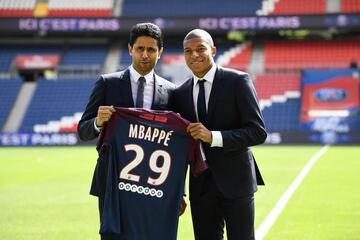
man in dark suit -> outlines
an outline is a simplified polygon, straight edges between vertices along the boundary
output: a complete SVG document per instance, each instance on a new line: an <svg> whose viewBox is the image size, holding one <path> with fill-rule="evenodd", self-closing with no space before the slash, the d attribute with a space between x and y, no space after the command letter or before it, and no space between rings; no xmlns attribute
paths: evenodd
<svg viewBox="0 0 360 240"><path fill-rule="evenodd" d="M78 125L78 133L81 140L91 140L97 138L105 122L110 119L115 107L134 107L161 110L169 109L171 98L175 85L154 73L154 68L163 51L163 42L162 33L159 27L151 23L142 23L134 26L131 31L128 46L129 53L132 58L132 64L124 71L101 75L93 89L89 101ZM99 159L96 166L94 174L90 194L98 196L100 217L102 213L105 190L105 186L107 162ZM118 239L113 236L102 236L102 239Z"/></svg>
<svg viewBox="0 0 360 240"><path fill-rule="evenodd" d="M226 224L228 240L247 240L254 239L254 193L257 189L257 184L264 184L253 155L249 147L263 143L267 135L252 81L246 73L216 66L213 59L216 53L216 49L209 33L200 29L195 29L188 33L183 42L185 61L194 75L174 91L174 111L180 113L185 118L192 122L188 127L188 131L194 138L202 140L202 151L210 168L198 178L193 178L190 173L190 201L194 232L196 240L223 240L224 224Z"/></svg>

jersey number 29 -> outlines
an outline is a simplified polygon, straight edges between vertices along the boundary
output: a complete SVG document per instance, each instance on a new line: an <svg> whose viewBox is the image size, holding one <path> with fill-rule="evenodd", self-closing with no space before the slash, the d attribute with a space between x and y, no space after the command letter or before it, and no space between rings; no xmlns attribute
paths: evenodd
<svg viewBox="0 0 360 240"><path fill-rule="evenodd" d="M150 155L149 162L149 166L152 171L159 174L158 178L153 178L148 175L147 183L151 185L158 186L164 183L168 176L170 170L171 162L171 157L167 151L161 150L156 150ZM140 180L140 176L135 174L130 173L133 169L137 167L139 164L143 162L144 158L144 151L142 147L136 144L128 144L124 146L126 152L130 151L134 151L135 155L134 159L127 164L120 172L120 179L124 179L132 181L139 182ZM158 162L159 158L163 158L163 164L160 166L158 166Z"/></svg>

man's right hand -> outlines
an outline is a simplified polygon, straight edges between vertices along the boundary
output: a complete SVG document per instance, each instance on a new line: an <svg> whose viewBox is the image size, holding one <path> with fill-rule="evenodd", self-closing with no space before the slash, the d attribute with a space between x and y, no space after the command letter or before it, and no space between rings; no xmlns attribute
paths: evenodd
<svg viewBox="0 0 360 240"><path fill-rule="evenodd" d="M108 121L111 117L113 112L115 112L115 110L113 106L100 106L98 109L97 113L96 122L96 126L99 127L103 127L104 123Z"/></svg>

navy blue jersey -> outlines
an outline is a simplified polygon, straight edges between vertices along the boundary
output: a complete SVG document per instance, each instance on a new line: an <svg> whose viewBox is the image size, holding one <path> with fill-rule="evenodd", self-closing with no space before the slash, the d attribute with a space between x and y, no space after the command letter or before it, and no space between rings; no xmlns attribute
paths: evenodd
<svg viewBox="0 0 360 240"><path fill-rule="evenodd" d="M187 168L190 163L191 172L196 176L208 167L203 160L199 148L199 143L186 133L186 127L189 122L171 111L159 111L138 109L116 108L116 110L109 121L102 130L97 146L100 155L106 156L100 160L108 162L104 207L101 219L100 234L118 234L120 239L139 240L175 240L177 235L178 217L180 204L182 199Z"/></svg>

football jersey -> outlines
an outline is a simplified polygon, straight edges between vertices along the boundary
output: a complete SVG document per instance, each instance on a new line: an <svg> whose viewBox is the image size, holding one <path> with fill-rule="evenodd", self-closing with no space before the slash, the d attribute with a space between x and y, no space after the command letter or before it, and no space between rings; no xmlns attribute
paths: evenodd
<svg viewBox="0 0 360 240"><path fill-rule="evenodd" d="M207 168L206 162L202 159L199 146L199 141L194 140L185 130L189 122L173 112L138 109L116 108L111 118L105 125L101 132L97 145L98 153L106 156L108 163L105 196L103 211L100 221L100 234L119 235L120 239L137 240L175 240L177 235L178 219L179 210L183 194L188 163L192 174L198 175Z"/></svg>

